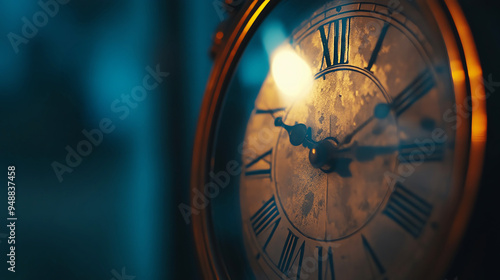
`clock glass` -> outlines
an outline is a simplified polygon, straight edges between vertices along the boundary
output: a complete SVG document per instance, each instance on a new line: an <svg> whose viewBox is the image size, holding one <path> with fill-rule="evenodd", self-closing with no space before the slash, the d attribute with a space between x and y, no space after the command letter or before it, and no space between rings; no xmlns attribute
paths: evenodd
<svg viewBox="0 0 500 280"><path fill-rule="evenodd" d="M239 279L418 279L429 274L441 255L464 186L458 180L466 154L461 152L468 141L453 109L458 97L454 88L454 61L450 60L444 37L429 6L423 1L285 1L274 8L261 23L242 52L239 62L221 99L214 126L207 188L210 195L209 214L211 249L223 265L217 269L229 277Z"/></svg>

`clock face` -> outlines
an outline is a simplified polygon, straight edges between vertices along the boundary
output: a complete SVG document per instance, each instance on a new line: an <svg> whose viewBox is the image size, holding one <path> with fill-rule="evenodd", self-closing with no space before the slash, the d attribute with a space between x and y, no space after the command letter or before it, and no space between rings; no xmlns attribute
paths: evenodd
<svg viewBox="0 0 500 280"><path fill-rule="evenodd" d="M278 13L266 20L246 50L223 103L214 141L211 176L216 182L225 181L215 174L233 158L240 166L240 172L227 180L229 186L218 193L212 201L212 220L216 246L235 278L280 279L417 279L428 273L444 246L444 237L448 233L456 205L456 196L462 192L462 184L452 184L459 171L453 165L463 160L463 154L457 153L457 143L464 142L459 137L456 112L452 111L456 99L449 61L442 35L433 20L423 16L425 9L416 9L413 4L386 6L379 1L333 1L310 10L304 9L294 14ZM280 19L293 18L298 14L301 21Z"/></svg>

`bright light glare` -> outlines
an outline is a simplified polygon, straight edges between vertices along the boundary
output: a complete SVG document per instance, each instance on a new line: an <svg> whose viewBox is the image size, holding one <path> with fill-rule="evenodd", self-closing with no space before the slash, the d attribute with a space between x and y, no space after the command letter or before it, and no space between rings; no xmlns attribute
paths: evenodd
<svg viewBox="0 0 500 280"><path fill-rule="evenodd" d="M303 93L307 92L311 89L313 78L312 72L309 66L289 45L278 48L275 52L272 59L271 69L274 80L276 84L283 96L283 97L288 99L293 98Z"/></svg>

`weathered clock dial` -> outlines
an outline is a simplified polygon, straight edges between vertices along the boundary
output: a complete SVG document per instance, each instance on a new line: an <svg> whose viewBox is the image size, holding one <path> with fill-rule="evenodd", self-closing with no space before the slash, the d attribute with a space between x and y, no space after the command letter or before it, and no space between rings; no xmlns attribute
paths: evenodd
<svg viewBox="0 0 500 280"><path fill-rule="evenodd" d="M419 279L435 272L433 268L444 248L464 187L462 169L467 159L468 127L459 125L457 113L449 110L461 102L455 81L459 62L452 60L448 43L425 1L349 1L311 2L307 9L291 0L287 5L297 5L296 9L277 8L264 22L247 47L223 101L213 143L210 178L231 159L239 161L241 173L228 179L229 185L212 200L210 219L218 255L224 259L226 277L266 279Z"/></svg>

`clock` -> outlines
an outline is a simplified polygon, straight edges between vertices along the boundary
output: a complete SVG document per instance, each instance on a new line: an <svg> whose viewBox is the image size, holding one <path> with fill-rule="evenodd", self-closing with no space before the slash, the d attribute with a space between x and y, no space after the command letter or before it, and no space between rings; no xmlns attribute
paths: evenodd
<svg viewBox="0 0 500 280"><path fill-rule="evenodd" d="M190 217L192 221L196 247L204 279L440 279L451 261L465 228L473 205L480 174L486 136L485 96L481 70L470 31L456 1L367 1L286 1L246 1L227 26L216 33L215 63L207 88L200 116L193 156Z"/></svg>

